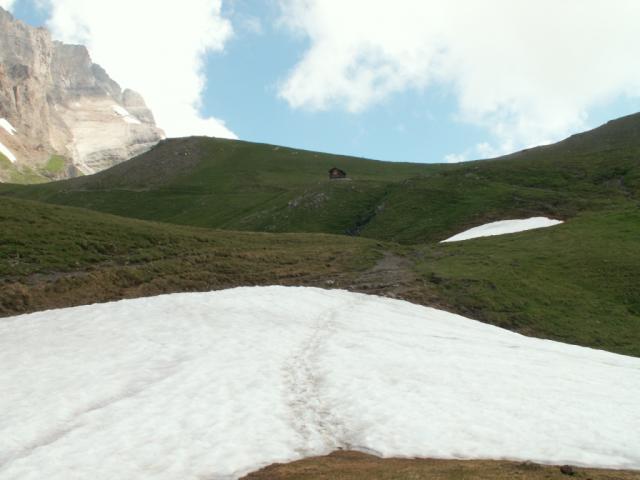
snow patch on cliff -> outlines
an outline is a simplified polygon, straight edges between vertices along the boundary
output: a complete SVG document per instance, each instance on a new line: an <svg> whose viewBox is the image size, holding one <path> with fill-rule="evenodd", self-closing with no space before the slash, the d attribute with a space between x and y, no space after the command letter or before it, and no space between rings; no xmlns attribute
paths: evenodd
<svg viewBox="0 0 640 480"><path fill-rule="evenodd" d="M9 159L12 163L16 163L17 159L15 155L3 144L0 141L0 153L2 154Z"/></svg>
<svg viewBox="0 0 640 480"><path fill-rule="evenodd" d="M9 121L4 118L0 118L0 127L7 131L9 134L13 136L17 131L11 124Z"/></svg>
<svg viewBox="0 0 640 480"><path fill-rule="evenodd" d="M115 105L113 107L114 112L119 116L127 123L140 125L141 123L138 119L121 106Z"/></svg>

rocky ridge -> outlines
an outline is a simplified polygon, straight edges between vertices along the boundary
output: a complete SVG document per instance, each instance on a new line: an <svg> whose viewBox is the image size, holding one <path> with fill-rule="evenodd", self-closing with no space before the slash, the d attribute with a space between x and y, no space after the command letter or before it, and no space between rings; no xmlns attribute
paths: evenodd
<svg viewBox="0 0 640 480"><path fill-rule="evenodd" d="M123 89L98 65L93 63L86 47L78 45L68 45L54 40L45 28L35 28L13 18L11 14L0 8L0 181L24 183L95 173L146 151L165 137L163 131L156 126L152 112L147 107L141 95L131 90Z"/></svg>

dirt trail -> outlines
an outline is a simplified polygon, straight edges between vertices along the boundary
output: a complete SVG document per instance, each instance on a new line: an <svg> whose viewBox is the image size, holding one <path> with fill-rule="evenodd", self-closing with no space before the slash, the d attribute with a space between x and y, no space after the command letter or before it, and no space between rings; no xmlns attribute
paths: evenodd
<svg viewBox="0 0 640 480"><path fill-rule="evenodd" d="M541 465L529 462L519 462L484 460L456 460L379 458L359 452L347 451L338 451L326 456L309 458L285 464L274 464L246 476L243 480L326 480L333 479L356 480L385 479L440 480L459 480L463 479L484 480L561 480L570 478L600 480L640 480L640 471L630 471L593 469L571 467L571 473L563 473L560 466Z"/></svg>
<svg viewBox="0 0 640 480"><path fill-rule="evenodd" d="M360 275L352 284L349 288L349 290L367 293L373 293L394 298L406 298L407 293L420 283L417 275L413 270L412 262L408 258L386 251L381 259L370 269Z"/></svg>

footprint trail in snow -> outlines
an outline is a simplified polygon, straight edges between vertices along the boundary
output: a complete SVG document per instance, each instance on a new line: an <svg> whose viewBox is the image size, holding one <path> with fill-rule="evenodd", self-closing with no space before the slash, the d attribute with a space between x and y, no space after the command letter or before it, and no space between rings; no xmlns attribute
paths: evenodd
<svg viewBox="0 0 640 480"><path fill-rule="evenodd" d="M0 480L55 480L133 478L158 479L234 479L272 462L283 462L344 447L376 452L383 456L514 459L546 463L640 469L640 359L523 336L456 315L395 300L340 291L295 287L248 287L216 292L179 294L41 312L1 320L0 329Z"/></svg>

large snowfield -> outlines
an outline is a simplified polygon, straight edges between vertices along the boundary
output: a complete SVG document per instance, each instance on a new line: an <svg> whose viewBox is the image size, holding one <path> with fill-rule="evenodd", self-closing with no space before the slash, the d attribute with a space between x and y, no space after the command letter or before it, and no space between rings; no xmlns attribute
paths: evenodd
<svg viewBox="0 0 640 480"><path fill-rule="evenodd" d="M505 220L493 222L469 229L440 242L440 243L453 242L483 237L516 233L529 230L553 226L564 223L562 221L543 217L533 217L525 219Z"/></svg>
<svg viewBox="0 0 640 480"><path fill-rule="evenodd" d="M343 448L358 449L384 456L511 459L550 463L640 469L640 359L523 336L445 312L400 301L342 291L309 288L257 287L206 293L177 294L43 312L0 320L0 479L34 479L232 479L269 463L286 461Z"/></svg>

